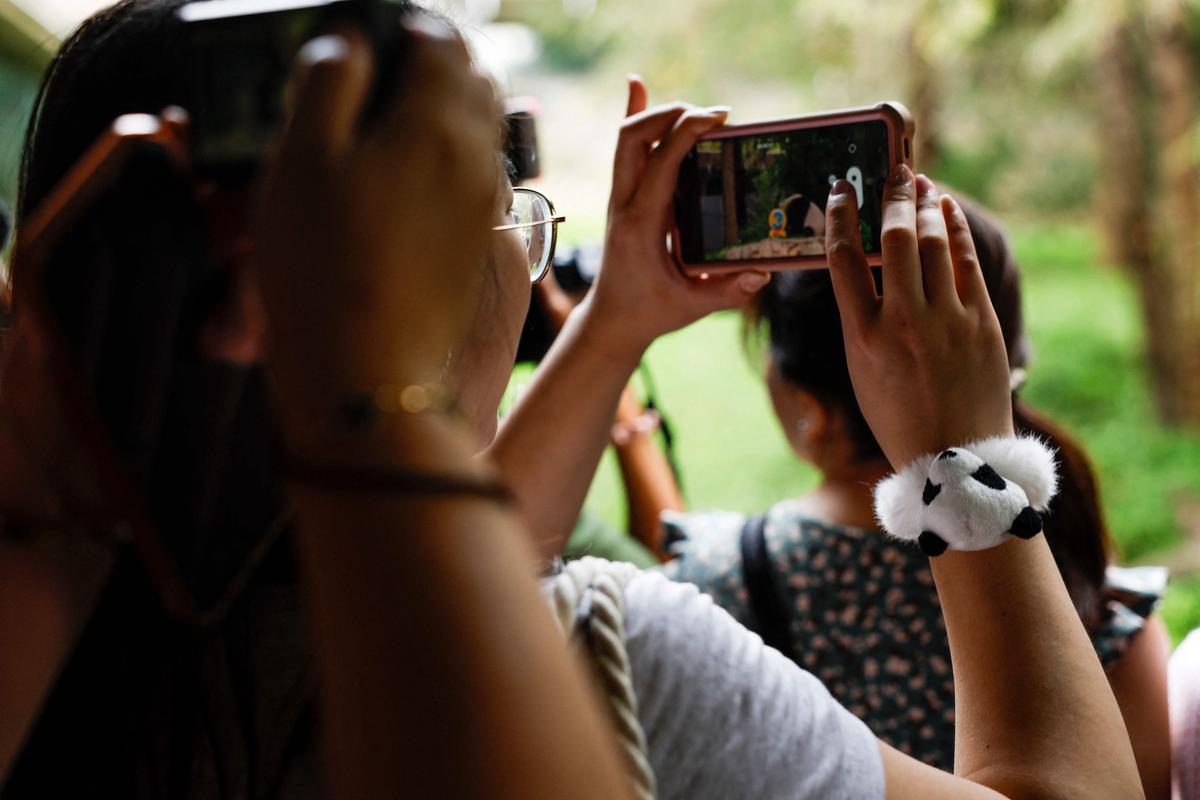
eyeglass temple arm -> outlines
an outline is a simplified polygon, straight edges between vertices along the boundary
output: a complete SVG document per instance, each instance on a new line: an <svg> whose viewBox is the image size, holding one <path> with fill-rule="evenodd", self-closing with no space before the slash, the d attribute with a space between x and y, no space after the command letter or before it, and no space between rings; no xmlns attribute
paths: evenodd
<svg viewBox="0 0 1200 800"><path fill-rule="evenodd" d="M541 225L562 223L566 221L566 217L561 215L556 215L544 220L522 223L518 223L496 226L491 229L494 231L499 231L512 230L531 227Z"/></svg>

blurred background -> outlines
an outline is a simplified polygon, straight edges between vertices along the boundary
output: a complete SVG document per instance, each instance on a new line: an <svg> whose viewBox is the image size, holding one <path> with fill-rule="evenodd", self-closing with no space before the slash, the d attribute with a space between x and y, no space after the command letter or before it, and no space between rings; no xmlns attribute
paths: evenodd
<svg viewBox="0 0 1200 800"><path fill-rule="evenodd" d="M469 31L478 58L510 94L536 98L543 174L537 182L569 220L560 230L560 247L601 243L612 152L624 107L626 73L645 76L655 102L675 99L732 106L734 123L897 99L908 106L917 122L917 168L990 206L1008 225L1025 276L1026 320L1036 353L1024 396L1060 421L1088 447L1101 476L1104 505L1122 563L1170 565L1173 579L1162 612L1175 638L1200 623L1200 56L1200 2L1187 0L435 0ZM737 315L711 318L655 344L648 357L660 404L673 423L686 497L691 507L758 511L811 485L815 476L791 457L772 417L756 357L741 349ZM0 198L12 204L20 139L39 74L61 36L102 3L95 0L0 0ZM606 458L588 499L592 511L624 528L624 503L612 458ZM529 376L522 367L514 374L514 395Z"/></svg>

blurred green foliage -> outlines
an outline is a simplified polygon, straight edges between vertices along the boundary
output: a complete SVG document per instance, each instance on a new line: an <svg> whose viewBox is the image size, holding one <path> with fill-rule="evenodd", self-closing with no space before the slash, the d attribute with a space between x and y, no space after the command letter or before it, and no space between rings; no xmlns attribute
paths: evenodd
<svg viewBox="0 0 1200 800"><path fill-rule="evenodd" d="M529 24L542 37L545 67L589 72L578 77L608 80L609 73L635 71L645 76L659 97L685 97L701 104L727 103L756 117L782 116L897 98L916 113L918 129L927 126L937 147L917 155L917 166L1001 210L1070 211L1088 208L1098 161L1095 144L1096 60L1105 28L1124 13L1124 0L914 0L902 3L865 0L598 0L591 15L573 19L563 10L580 4L558 0L509 0L502 6L505 17Z"/></svg>
<svg viewBox="0 0 1200 800"><path fill-rule="evenodd" d="M35 70L0 57L0 198L12 206L15 198L21 146L24 131L37 87L38 75Z"/></svg>

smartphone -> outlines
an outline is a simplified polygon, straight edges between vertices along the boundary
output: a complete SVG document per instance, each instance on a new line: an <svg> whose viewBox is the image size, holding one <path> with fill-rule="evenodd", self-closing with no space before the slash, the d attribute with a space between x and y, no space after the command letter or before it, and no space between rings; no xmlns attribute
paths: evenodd
<svg viewBox="0 0 1200 800"><path fill-rule="evenodd" d="M389 0L204 0L183 5L176 13L186 26L186 39L192 62L192 90L191 125L197 168L229 181L249 179L281 125L286 113L288 82L299 51L309 40L340 27L355 26L370 39L376 56L376 85L367 108L368 116L378 108L384 93L394 80L405 42L402 7Z"/></svg>
<svg viewBox="0 0 1200 800"><path fill-rule="evenodd" d="M174 128L153 115L119 117L32 214L17 234L14 283L16 319L46 347L48 374L84 454L110 502L109 518L96 525L127 532L170 614L197 625L210 618L282 507L282 493L273 473L274 445L261 370L228 368L203 357L198 346L200 326L229 294L229 274L211 254L205 213L195 191L188 156ZM239 443L237 459L228 458L234 441Z"/></svg>
<svg viewBox="0 0 1200 800"><path fill-rule="evenodd" d="M848 180L856 191L864 251L870 263L880 263L883 190L890 170L900 162L912 166L914 124L907 108L894 101L870 107L830 112L805 117L722 127L701 137L684 159L678 178L671 249L684 272L695 275L736 271L817 268L825 266L825 207L831 187L839 178Z"/></svg>

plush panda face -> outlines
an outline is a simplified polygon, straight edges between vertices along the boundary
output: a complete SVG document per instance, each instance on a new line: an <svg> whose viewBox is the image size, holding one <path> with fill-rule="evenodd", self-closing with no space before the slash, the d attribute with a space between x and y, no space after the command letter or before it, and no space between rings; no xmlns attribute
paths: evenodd
<svg viewBox="0 0 1200 800"><path fill-rule="evenodd" d="M930 466L929 475L931 480L935 483L942 483L948 480L955 481L961 480L969 476L985 463L977 456L969 451L951 448L940 453Z"/></svg>
<svg viewBox="0 0 1200 800"><path fill-rule="evenodd" d="M1028 538L1041 530L1041 516L1029 506L1024 490L1017 484L1007 481L979 457L969 451L954 448L944 451L931 463L922 499L920 547L929 555L940 555L947 547L947 541L954 541L958 550L975 550L994 546L1010 535Z"/></svg>

